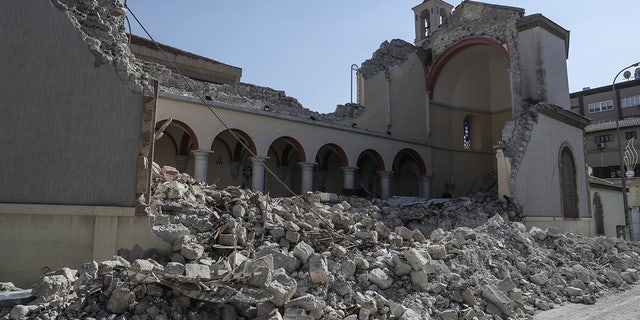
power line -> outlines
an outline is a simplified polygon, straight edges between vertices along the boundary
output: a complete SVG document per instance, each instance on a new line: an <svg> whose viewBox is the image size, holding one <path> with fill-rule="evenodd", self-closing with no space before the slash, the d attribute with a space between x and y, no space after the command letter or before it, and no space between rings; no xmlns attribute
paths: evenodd
<svg viewBox="0 0 640 320"><path fill-rule="evenodd" d="M131 9L125 2L124 5L136 22L166 59L178 73L183 81L186 85L188 91L195 95L207 108L211 113L246 151L263 166L265 170L295 198L301 202L308 210L325 223L327 228L332 231L331 224L328 220L319 214L302 198L298 195L283 181L265 164L263 160L254 153L251 149L222 119L215 111L212 105L209 104L206 99L194 89L189 80L175 63L166 53L142 23Z"/></svg>

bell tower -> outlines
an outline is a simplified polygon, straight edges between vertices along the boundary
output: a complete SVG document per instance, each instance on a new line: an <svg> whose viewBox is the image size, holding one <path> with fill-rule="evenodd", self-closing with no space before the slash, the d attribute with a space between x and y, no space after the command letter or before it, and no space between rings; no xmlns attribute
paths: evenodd
<svg viewBox="0 0 640 320"><path fill-rule="evenodd" d="M415 18L415 29L416 37L414 43L417 46L421 46L425 39L436 30L444 23L446 18L450 15L454 7L450 4L441 0L426 0L413 8Z"/></svg>

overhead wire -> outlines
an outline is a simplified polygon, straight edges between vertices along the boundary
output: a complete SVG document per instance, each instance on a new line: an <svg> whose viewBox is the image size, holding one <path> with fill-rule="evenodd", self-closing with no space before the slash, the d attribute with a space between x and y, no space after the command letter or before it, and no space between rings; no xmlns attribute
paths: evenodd
<svg viewBox="0 0 640 320"><path fill-rule="evenodd" d="M166 53L138 18L125 1L124 6L147 36L179 75L187 87L187 90L196 96L207 108L210 112L245 150L279 183L297 200L318 218L325 223L326 227L331 231L334 231L329 221L324 217L316 212L317 211L301 197L297 194L268 167L263 160L259 157L251 149L225 122L216 112L213 108L201 94L196 91L189 81L189 79ZM129 29L131 34L131 26Z"/></svg>

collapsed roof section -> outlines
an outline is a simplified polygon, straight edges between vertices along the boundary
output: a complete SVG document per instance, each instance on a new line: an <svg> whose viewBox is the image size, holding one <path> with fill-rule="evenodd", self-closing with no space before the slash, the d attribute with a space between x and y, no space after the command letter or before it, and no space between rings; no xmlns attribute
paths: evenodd
<svg viewBox="0 0 640 320"><path fill-rule="evenodd" d="M119 76L133 92L150 95L153 91L145 81L150 77L143 70L135 57L127 47L128 39L124 22L126 18L126 10L123 4L117 0L51 0L52 5L61 10L66 11L68 17L72 24L80 31L84 41L89 45L90 52L94 53L96 66L108 63L114 66Z"/></svg>

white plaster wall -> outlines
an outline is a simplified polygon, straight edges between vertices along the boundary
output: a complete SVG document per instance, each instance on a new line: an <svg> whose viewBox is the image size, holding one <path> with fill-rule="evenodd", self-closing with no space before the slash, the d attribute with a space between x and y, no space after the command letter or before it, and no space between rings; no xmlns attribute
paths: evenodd
<svg viewBox="0 0 640 320"><path fill-rule="evenodd" d="M563 143L567 143L571 147L576 167L579 217L583 218L589 216L587 191L587 183L582 130L549 117L543 114L539 114L538 122L531 131L531 137L526 149L526 153L521 161L515 182L516 196L526 216L562 217L559 170L559 154Z"/></svg>
<svg viewBox="0 0 640 320"><path fill-rule="evenodd" d="M520 58L520 66L522 70L521 74L523 82L522 93L524 99L530 99L536 101L545 101L562 107L570 110L568 79L566 61L567 57L566 52L565 42L556 36L540 27L535 27L519 32L518 39Z"/></svg>
<svg viewBox="0 0 640 320"><path fill-rule="evenodd" d="M557 105L565 109L570 110L569 93L568 79L566 59L567 59L565 42L561 39L546 30L541 29L541 44L543 55L543 67L545 71L545 87L547 94L547 102Z"/></svg>
<svg viewBox="0 0 640 320"><path fill-rule="evenodd" d="M540 96L537 85L536 60L536 43L535 39L539 37L539 28L533 28L522 31L518 33L518 46L519 44L518 52L520 55L520 66L521 70L520 75L522 79L522 98L525 100L529 99L536 101L540 101Z"/></svg>
<svg viewBox="0 0 640 320"><path fill-rule="evenodd" d="M616 237L616 225L625 225L625 221L622 197L621 191L599 187L596 185L591 185L590 190L591 197L590 204L593 213L596 210L593 202L593 196L596 191L599 195L602 203L604 216L603 218L604 222L605 234L606 237ZM595 232L595 217L594 219L594 234Z"/></svg>
<svg viewBox="0 0 640 320"><path fill-rule="evenodd" d="M424 71L421 61L416 54L411 54L403 64L390 68L391 80L391 130L392 134L415 139L425 140L426 136L425 81ZM349 125L353 122L360 128L383 133L387 133L387 85L384 71L379 73L363 81L363 99L361 103L366 109L365 113L359 117L352 120L344 120L342 124Z"/></svg>
<svg viewBox="0 0 640 320"><path fill-rule="evenodd" d="M136 198L136 181L143 102L143 96L130 91L117 73L113 65L99 63L65 12L53 7L50 1L30 0L0 0L0 108L3 112L0 121L0 163L3 173L0 183L0 202L93 205L133 206Z"/></svg>

